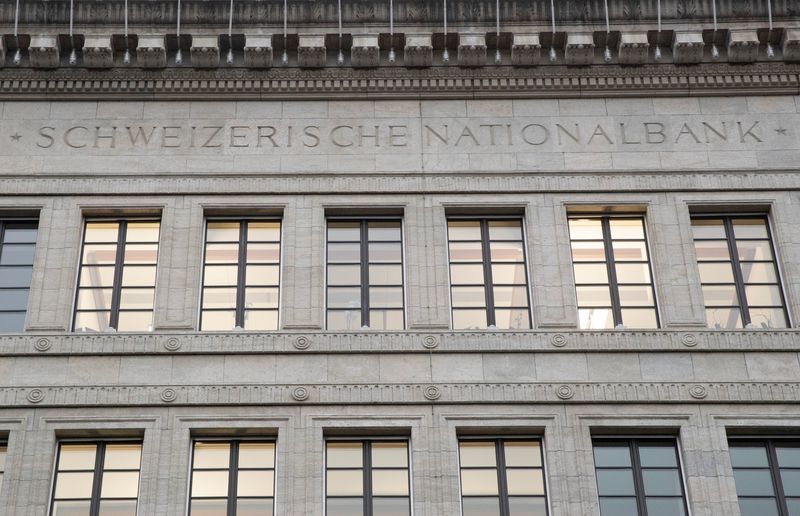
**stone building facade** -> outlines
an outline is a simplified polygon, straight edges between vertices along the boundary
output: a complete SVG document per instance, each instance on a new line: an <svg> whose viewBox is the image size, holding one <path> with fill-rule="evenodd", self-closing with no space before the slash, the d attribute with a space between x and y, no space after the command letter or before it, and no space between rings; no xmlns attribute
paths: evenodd
<svg viewBox="0 0 800 516"><path fill-rule="evenodd" d="M609 0L565 0L547 1L228 1L118 0L95 2L0 3L0 239L0 437L4 445L0 513L17 516L327 515L796 516L800 514L800 240L800 9L794 0Z"/></svg>

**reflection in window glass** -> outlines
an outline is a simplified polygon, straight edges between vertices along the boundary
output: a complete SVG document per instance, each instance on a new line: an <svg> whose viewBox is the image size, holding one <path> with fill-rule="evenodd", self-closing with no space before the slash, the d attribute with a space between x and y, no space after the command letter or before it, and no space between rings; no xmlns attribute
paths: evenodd
<svg viewBox="0 0 800 516"><path fill-rule="evenodd" d="M367 328L378 330L399 330L405 327L404 314L403 267L401 222L397 220L332 220L327 223L327 330L356 330Z"/></svg>
<svg viewBox="0 0 800 516"><path fill-rule="evenodd" d="M281 222L277 220L207 220L200 326L201 331L227 331L238 329L261 331L274 331L278 329L278 321L280 281L280 244Z"/></svg>
<svg viewBox="0 0 800 516"><path fill-rule="evenodd" d="M792 439L770 439L764 440L736 439L729 442L730 457L742 516L795 516L800 508L800 441ZM748 230L755 231L754 227Z"/></svg>
<svg viewBox="0 0 800 516"><path fill-rule="evenodd" d="M141 442L63 442L59 444L52 500L52 516L67 516L96 514L100 515L111 514L115 516L135 516L137 510L141 456Z"/></svg>
<svg viewBox="0 0 800 516"><path fill-rule="evenodd" d="M326 466L326 515L331 516L352 516L372 514L376 515L406 516L410 515L410 490L408 442L391 440L350 440L346 441L330 440L326 442L325 462Z"/></svg>
<svg viewBox="0 0 800 516"><path fill-rule="evenodd" d="M569 222L573 267L576 285L579 316L579 326L583 329L610 329L621 325L628 328L646 329L659 327L659 323L648 249L643 217L592 216L588 217L570 217Z"/></svg>
<svg viewBox="0 0 800 516"><path fill-rule="evenodd" d="M547 512L544 472L540 439L467 439L459 441L459 457L462 501L462 511L464 516L505 515L523 514L529 516L545 516Z"/></svg>
<svg viewBox="0 0 800 516"><path fill-rule="evenodd" d="M672 440L640 439L625 440L599 439L593 442L593 449L601 516L643 516L647 515L670 516L687 516L687 511L683 483L678 459L676 442Z"/></svg>
<svg viewBox="0 0 800 516"><path fill-rule="evenodd" d="M238 440L197 440L193 444L189 516L225 515L232 514L239 516L257 515L262 516L272 516L274 507L275 463L275 441Z"/></svg>
<svg viewBox="0 0 800 516"><path fill-rule="evenodd" d="M505 329L531 329L525 253L521 219L449 219L448 231L453 329L483 329L490 327Z"/></svg>
<svg viewBox="0 0 800 516"><path fill-rule="evenodd" d="M88 220L85 225L73 326L75 331L151 331L152 327L160 222L151 220L128 220L96 221Z"/></svg>
<svg viewBox="0 0 800 516"><path fill-rule="evenodd" d="M0 220L0 333L23 332L33 265L37 233L37 221Z"/></svg>
<svg viewBox="0 0 800 516"><path fill-rule="evenodd" d="M788 319L771 241L767 218L763 216L713 216L709 217L694 217L692 221L695 248L706 309L707 323L710 328L723 329L734 329L746 327L765 328L787 328Z"/></svg>

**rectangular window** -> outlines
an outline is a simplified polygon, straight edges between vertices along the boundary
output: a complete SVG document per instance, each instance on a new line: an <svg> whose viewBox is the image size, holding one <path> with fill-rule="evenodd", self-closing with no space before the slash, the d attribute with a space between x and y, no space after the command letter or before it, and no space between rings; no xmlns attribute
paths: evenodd
<svg viewBox="0 0 800 516"><path fill-rule="evenodd" d="M730 455L733 468L741 515L746 516L800 516L800 440L778 439L755 440L737 439L730 442Z"/></svg>
<svg viewBox="0 0 800 516"><path fill-rule="evenodd" d="M514 438L510 439L464 439L459 441L459 453L462 505L462 516L547 516L547 505L541 441L537 439Z"/></svg>
<svg viewBox="0 0 800 516"><path fill-rule="evenodd" d="M29 292L31 281L38 225L36 221L10 220L0 220L0 332L7 333L22 332L24 328Z"/></svg>
<svg viewBox="0 0 800 516"><path fill-rule="evenodd" d="M600 504L601 516L687 516L685 494L676 441L672 439L603 439L593 441L593 446L597 485Z"/></svg>
<svg viewBox="0 0 800 516"><path fill-rule="evenodd" d="M102 516L112 514L116 516L136 516L141 458L141 442L59 442L51 512L51 516Z"/></svg>
<svg viewBox="0 0 800 516"><path fill-rule="evenodd" d="M200 329L204 331L228 331L238 328L247 330L274 331L279 327L280 244L281 222L277 220L208 220L206 235Z"/></svg>
<svg viewBox="0 0 800 516"><path fill-rule="evenodd" d="M643 216L578 216L569 218L572 258L576 286L580 329L612 329L620 326L637 329L647 329L658 328L659 324L648 246Z"/></svg>
<svg viewBox="0 0 800 516"><path fill-rule="evenodd" d="M786 328L788 324L788 315L785 308L785 300L781 286L767 216L705 216L692 218L694 241L706 309L706 314L709 327L719 329L731 329L747 327L766 328Z"/></svg>
<svg viewBox="0 0 800 516"><path fill-rule="evenodd" d="M3 483L6 466L7 450L7 443L3 442L0 442L0 489Z"/></svg>
<svg viewBox="0 0 800 516"><path fill-rule="evenodd" d="M528 329L532 327L529 305L526 254L521 219L452 219L448 220L448 231L453 329L484 329L490 327L504 329Z"/></svg>
<svg viewBox="0 0 800 516"><path fill-rule="evenodd" d="M160 226L159 220L88 220L85 225L77 290L73 329L87 331L152 331L152 326Z"/></svg>
<svg viewBox="0 0 800 516"><path fill-rule="evenodd" d="M198 440L193 443L192 472L190 491L191 495L190 499L189 516L272 516L274 509L275 469L275 441L239 440Z"/></svg>
<svg viewBox="0 0 800 516"><path fill-rule="evenodd" d="M333 218L327 222L327 330L355 330L366 328L377 330L400 330L405 327L404 314L404 282L401 221L387 219L338 220Z"/></svg>
<svg viewBox="0 0 800 516"><path fill-rule="evenodd" d="M402 440L327 440L326 445L326 516L376 516L380 515L405 516L410 515L410 475L408 441Z"/></svg>

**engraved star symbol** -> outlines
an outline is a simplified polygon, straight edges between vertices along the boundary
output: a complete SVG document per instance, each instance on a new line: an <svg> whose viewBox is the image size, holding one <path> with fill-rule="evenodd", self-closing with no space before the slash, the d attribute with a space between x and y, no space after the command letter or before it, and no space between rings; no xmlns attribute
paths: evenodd
<svg viewBox="0 0 800 516"><path fill-rule="evenodd" d="M786 135L787 133L787 129L785 128L780 127L780 128L775 129L775 132L780 135Z"/></svg>
<svg viewBox="0 0 800 516"><path fill-rule="evenodd" d="M10 136L10 138L16 142L18 142L22 137L23 136L18 133L16 133Z"/></svg>

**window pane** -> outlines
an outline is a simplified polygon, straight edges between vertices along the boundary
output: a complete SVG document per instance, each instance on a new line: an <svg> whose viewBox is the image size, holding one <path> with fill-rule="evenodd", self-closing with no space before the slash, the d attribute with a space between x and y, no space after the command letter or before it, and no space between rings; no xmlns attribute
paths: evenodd
<svg viewBox="0 0 800 516"><path fill-rule="evenodd" d="M329 470L327 472L327 484L326 482L328 496L361 496L363 492L363 474L362 470Z"/></svg>
<svg viewBox="0 0 800 516"><path fill-rule="evenodd" d="M122 288L120 298L120 309L152 309L154 297L154 289L148 288Z"/></svg>
<svg viewBox="0 0 800 516"><path fill-rule="evenodd" d="M84 242L115 242L118 240L119 232L119 224L115 222L87 222L84 238Z"/></svg>
<svg viewBox="0 0 800 516"><path fill-rule="evenodd" d="M251 242L256 241L265 241L279 242L280 240L281 221L250 221L247 225L247 240Z"/></svg>
<svg viewBox="0 0 800 516"><path fill-rule="evenodd" d="M126 229L126 242L159 242L159 232L160 222L129 222Z"/></svg>
<svg viewBox="0 0 800 516"><path fill-rule="evenodd" d="M215 287L213 288L207 288L203 289L203 308L236 308L237 288L221 288Z"/></svg>
<svg viewBox="0 0 800 516"><path fill-rule="evenodd" d="M402 287L369 287L369 303L371 307L382 308L403 308L403 291Z"/></svg>
<svg viewBox="0 0 800 516"><path fill-rule="evenodd" d="M369 259L370 263L384 262L395 263L400 263L402 259L401 248L400 243L369 243Z"/></svg>
<svg viewBox="0 0 800 516"><path fill-rule="evenodd" d="M275 443L240 443L239 448L239 455L238 462L239 468L264 468L269 469L274 467L275 461Z"/></svg>
<svg viewBox="0 0 800 516"><path fill-rule="evenodd" d="M376 469L372 471L372 483L373 495L378 496L407 496L409 491L408 480L408 469L389 470Z"/></svg>
<svg viewBox="0 0 800 516"><path fill-rule="evenodd" d="M612 245L613 247L614 261L648 261L648 255L646 246L644 241L615 241Z"/></svg>
<svg viewBox="0 0 800 516"><path fill-rule="evenodd" d="M12 290L0 289L0 310L18 310L25 311L28 303L28 290Z"/></svg>
<svg viewBox="0 0 800 516"><path fill-rule="evenodd" d="M648 516L684 516L685 514L684 503L682 498L647 498L646 500L647 512Z"/></svg>
<svg viewBox="0 0 800 516"><path fill-rule="evenodd" d="M644 469L642 472L644 483L645 494L649 496L682 496L681 480L677 470L650 470Z"/></svg>
<svg viewBox="0 0 800 516"><path fill-rule="evenodd" d="M155 264L157 261L158 244L126 244L124 254L124 264Z"/></svg>
<svg viewBox="0 0 800 516"><path fill-rule="evenodd" d="M710 238L725 239L726 235L724 225L722 219L692 219L692 225L694 238Z"/></svg>
<svg viewBox="0 0 800 516"><path fill-rule="evenodd" d="M278 310L246 310L244 314L244 326L246 330L261 331L274 331L278 329Z"/></svg>
<svg viewBox="0 0 800 516"><path fill-rule="evenodd" d="M237 496L244 497L268 497L273 495L274 477L274 470L265 470L263 471L239 471L237 482Z"/></svg>
<svg viewBox="0 0 800 516"><path fill-rule="evenodd" d="M3 242L8 243L35 243L37 236L37 227L31 227L26 223L17 225L7 222L3 236ZM35 225L36 223L29 223Z"/></svg>
<svg viewBox="0 0 800 516"><path fill-rule="evenodd" d="M146 266L144 267L124 267L123 269L122 286L155 286L156 280L156 266Z"/></svg>
<svg viewBox="0 0 800 516"><path fill-rule="evenodd" d="M101 497L106 498L136 498L138 494L139 472L110 472L106 471L103 475L102 487L101 492Z"/></svg>
<svg viewBox="0 0 800 516"><path fill-rule="evenodd" d="M736 244L738 249L739 259L743 261L766 260L772 260L772 254L769 241L757 241L737 240Z"/></svg>
<svg viewBox="0 0 800 516"><path fill-rule="evenodd" d="M528 303L527 296L527 287L520 286L518 287L494 287L493 292L494 302L496 307L527 307Z"/></svg>
<svg viewBox="0 0 800 516"><path fill-rule="evenodd" d="M194 445L194 450L193 467L196 469L224 469L228 468L230 457L230 444L226 442L196 442Z"/></svg>
<svg viewBox="0 0 800 516"><path fill-rule="evenodd" d="M612 239L644 239L644 235L643 220L638 218L637 219L617 218L610 218L609 221L610 230Z"/></svg>
<svg viewBox="0 0 800 516"><path fill-rule="evenodd" d="M675 448L671 446L639 446L639 454L640 462L642 467L678 467Z"/></svg>
<svg viewBox="0 0 800 516"><path fill-rule="evenodd" d="M368 222L368 241L397 241L401 240L400 221L386 221L384 222Z"/></svg>
<svg viewBox="0 0 800 516"><path fill-rule="evenodd" d="M702 286L704 297L704 301L707 306L738 306L738 299L735 286L731 285L720 286L720 285Z"/></svg>
<svg viewBox="0 0 800 516"><path fill-rule="evenodd" d="M485 497L475 498L472 497L468 498L463 498L462 502L463 512L463 516L500 516L499 502L499 498L489 497Z"/></svg>
<svg viewBox="0 0 800 516"><path fill-rule="evenodd" d="M602 226L600 218L592 219L578 219L569 219L569 226L570 236L572 240L603 240Z"/></svg>
<svg viewBox="0 0 800 516"><path fill-rule="evenodd" d="M577 263L572 267L574 268L575 280L577 284L607 284L608 282L607 268L605 264L581 264Z"/></svg>
<svg viewBox="0 0 800 516"><path fill-rule="evenodd" d="M524 261L524 251L522 242L490 242L491 260L494 262L520 262Z"/></svg>
<svg viewBox="0 0 800 516"><path fill-rule="evenodd" d="M452 287L451 291L452 299L452 303L454 307L484 307L486 304L485 289L482 285L477 287Z"/></svg>
<svg viewBox="0 0 800 516"><path fill-rule="evenodd" d="M227 497L228 491L228 471L194 471L192 477L192 488L191 497Z"/></svg>
<svg viewBox="0 0 800 516"><path fill-rule="evenodd" d="M782 298L780 288L776 285L749 285L745 287L745 292L748 304L751 306L782 306Z"/></svg>
<svg viewBox="0 0 800 516"><path fill-rule="evenodd" d="M238 270L238 266L206 266L204 274L204 285L209 286L234 286L237 284Z"/></svg>
<svg viewBox="0 0 800 516"><path fill-rule="evenodd" d="M774 496L774 489L769 470L740 470L734 470L734 476L736 483L737 492L739 496Z"/></svg>
<svg viewBox="0 0 800 516"><path fill-rule="evenodd" d="M695 241L695 248L698 261L730 261L730 254L727 240L713 240L711 241Z"/></svg>
<svg viewBox="0 0 800 516"><path fill-rule="evenodd" d="M398 497L396 498L377 498L373 499L373 516L408 516L410 512L410 508L409 499L405 497Z"/></svg>
<svg viewBox="0 0 800 516"><path fill-rule="evenodd" d="M328 243L328 263L350 263L359 262L360 258L360 244L356 242L357 243Z"/></svg>
<svg viewBox="0 0 800 516"><path fill-rule="evenodd" d="M104 462L104 470L123 469L139 469L140 465L141 445L137 444L108 444L105 449Z"/></svg>
<svg viewBox="0 0 800 516"><path fill-rule="evenodd" d="M238 243L218 243L214 244L210 243L206 245L205 262L209 264L215 263L234 264L238 263L239 251L239 247Z"/></svg>
<svg viewBox="0 0 800 516"><path fill-rule="evenodd" d="M491 441L481 442L474 442L467 441L459 443L459 455L461 467L496 467L496 452L495 443Z"/></svg>
<svg viewBox="0 0 800 516"><path fill-rule="evenodd" d="M733 283L733 271L730 263L699 263L698 265L701 281L704 283Z"/></svg>
<svg viewBox="0 0 800 516"><path fill-rule="evenodd" d="M403 468L408 466L408 452L406 443L386 442L373 442L371 453L373 467L392 467Z"/></svg>
<svg viewBox="0 0 800 516"><path fill-rule="evenodd" d="M498 481L496 469L462 469L461 473L462 495L466 496L477 495L498 495Z"/></svg>
<svg viewBox="0 0 800 516"><path fill-rule="evenodd" d="M706 314L709 327L717 329L734 329L743 327L739 308L734 308L730 309L726 308L715 308L713 309L706 309Z"/></svg>
<svg viewBox="0 0 800 516"><path fill-rule="evenodd" d="M756 328L787 328L787 323L783 309L757 308L751 308L749 311L751 322Z"/></svg>
<svg viewBox="0 0 800 516"><path fill-rule="evenodd" d="M800 468L800 447L784 447L776 446L776 453L778 461L778 465L783 468Z"/></svg>
<svg viewBox="0 0 800 516"><path fill-rule="evenodd" d="M0 267L0 285L6 287L23 287L28 288L30 285L32 277L32 267Z"/></svg>
<svg viewBox="0 0 800 516"><path fill-rule="evenodd" d="M115 263L117 251L117 244L85 244L83 252L83 259L82 264L87 265L97 265L101 264L108 265L112 265ZM0 262L1 263L5 264L5 257ZM6 251L4 249L3 256L6 256Z"/></svg>
<svg viewBox="0 0 800 516"><path fill-rule="evenodd" d="M246 258L247 263L279 263L280 259L280 244L250 243L247 245Z"/></svg>
<svg viewBox="0 0 800 516"><path fill-rule="evenodd" d="M344 241L351 242L356 242L360 241L360 232L361 224L358 222L340 222L328 221L328 241L335 242L340 242Z"/></svg>
<svg viewBox="0 0 800 516"><path fill-rule="evenodd" d="M593 452L596 467L631 467L631 456L629 446L595 446Z"/></svg>
<svg viewBox="0 0 800 516"><path fill-rule="evenodd" d="M341 287L328 287L327 298L328 306L332 308L357 308L361 306L361 288Z"/></svg>
<svg viewBox="0 0 800 516"><path fill-rule="evenodd" d="M800 471L796 470L785 470L785 469L780 472L784 494L786 497L800 497Z"/></svg>
<svg viewBox="0 0 800 516"><path fill-rule="evenodd" d="M109 312L77 312L75 319L75 329L79 330L86 329L84 330L105 331L109 326Z"/></svg>
<svg viewBox="0 0 800 516"><path fill-rule="evenodd" d="M335 311L328 311L327 316L327 330L357 330L361 328L361 312L353 310L337 310Z"/></svg>
<svg viewBox="0 0 800 516"><path fill-rule="evenodd" d="M475 242L452 242L449 244L450 256L450 261L455 262L481 262L483 259L481 241Z"/></svg>
<svg viewBox="0 0 800 516"><path fill-rule="evenodd" d="M29 265L33 264L35 250L35 246L31 244L5 244L0 251L0 264L5 265Z"/></svg>
<svg viewBox="0 0 800 516"><path fill-rule="evenodd" d="M518 467L522 466L537 467L541 467L541 455L540 444L535 441L506 441L504 444L504 450L505 462L507 467Z"/></svg>
<svg viewBox="0 0 800 516"><path fill-rule="evenodd" d="M243 499L237 500L237 504L236 516L273 516L273 498L264 498L262 499Z"/></svg>
<svg viewBox="0 0 800 516"><path fill-rule="evenodd" d="M619 284L632 283L650 283L650 273L648 264L625 264L617 263L615 267L616 269L617 281Z"/></svg>
<svg viewBox="0 0 800 516"><path fill-rule="evenodd" d="M235 311L203 311L201 329L203 331L226 331L233 330L235 326L235 319L236 315Z"/></svg>
<svg viewBox="0 0 800 516"><path fill-rule="evenodd" d="M239 242L239 230L240 226L239 222L225 222L219 221L217 222L208 222L207 229L207 241L212 242L221 242L219 241L235 242Z"/></svg>
<svg viewBox="0 0 800 516"><path fill-rule="evenodd" d="M26 314L22 312L7 312L5 313L0 313L0 332L8 333L17 332L23 332Z"/></svg>
<svg viewBox="0 0 800 516"><path fill-rule="evenodd" d="M53 505L53 516L89 516L90 506L90 501L55 501Z"/></svg>
<svg viewBox="0 0 800 516"><path fill-rule="evenodd" d="M279 266L275 265L246 265L246 277L245 284L248 286L275 286L279 285Z"/></svg>
<svg viewBox="0 0 800 516"><path fill-rule="evenodd" d="M249 287L245 289L245 308L251 309L254 308L277 308L279 295L278 288L259 288Z"/></svg>
<svg viewBox="0 0 800 516"><path fill-rule="evenodd" d="M82 266L80 273L80 282L79 286L84 287L112 287L113 285L115 270L114 266L105 266L101 267L93 266Z"/></svg>
<svg viewBox="0 0 800 516"><path fill-rule="evenodd" d="M778 512L776 502L774 499L746 499L740 498L739 501L741 516L778 516Z"/></svg>
<svg viewBox="0 0 800 516"><path fill-rule="evenodd" d="M607 307L611 305L610 291L608 286L576 286L578 305L582 307L589 306L603 306Z"/></svg>
<svg viewBox="0 0 800 516"><path fill-rule="evenodd" d="M738 446L730 446L730 455L733 468L751 467L769 467L766 450L764 446Z"/></svg>
<svg viewBox="0 0 800 516"><path fill-rule="evenodd" d="M620 286L618 290L621 306L654 306L655 302L652 287L648 286Z"/></svg>
<svg viewBox="0 0 800 516"><path fill-rule="evenodd" d="M502 284L513 284L522 285L526 284L525 268L524 264L492 264L492 280L495 285Z"/></svg>
<svg viewBox="0 0 800 516"><path fill-rule="evenodd" d="M449 240L481 240L480 221L458 221L450 220L448 223L448 234Z"/></svg>
<svg viewBox="0 0 800 516"><path fill-rule="evenodd" d="M329 498L327 501L327 505L326 516L351 516L363 514L364 509L362 498Z"/></svg>
<svg viewBox="0 0 800 516"><path fill-rule="evenodd" d="M631 496L635 495L632 472L631 470L597 470L596 472L598 487L598 491L601 496L623 496L627 495Z"/></svg>
<svg viewBox="0 0 800 516"><path fill-rule="evenodd" d="M601 498L600 501L601 516L639 516L638 510L635 498Z"/></svg>
<svg viewBox="0 0 800 516"><path fill-rule="evenodd" d="M609 329L614 328L613 313L611 309L605 308L590 308L588 309L579 309L579 321L581 329Z"/></svg>
<svg viewBox="0 0 800 516"><path fill-rule="evenodd" d="M505 309L495 309L495 324L498 329L530 329L530 321L529 314L527 309L513 309L509 310Z"/></svg>
<svg viewBox="0 0 800 516"><path fill-rule="evenodd" d="M327 455L326 459L328 468L358 468L362 466L363 462L363 445L359 442L327 442Z"/></svg>
<svg viewBox="0 0 800 516"><path fill-rule="evenodd" d="M658 323L655 309L623 309L621 311L623 325L628 328L639 329L651 329L658 328Z"/></svg>
<svg viewBox="0 0 800 516"><path fill-rule="evenodd" d="M484 329L487 327L486 314L486 310L477 310L453 309L453 329Z"/></svg>
<svg viewBox="0 0 800 516"><path fill-rule="evenodd" d="M136 516L137 502L136 500L101 500L100 505L99 516Z"/></svg>
<svg viewBox="0 0 800 516"><path fill-rule="evenodd" d="M402 285L402 266L398 265L369 265L369 281L371 285Z"/></svg>
<svg viewBox="0 0 800 516"><path fill-rule="evenodd" d="M58 467L58 471L77 470L93 470L95 466L96 450L96 445L92 444L63 444L60 448Z"/></svg>
<svg viewBox="0 0 800 516"><path fill-rule="evenodd" d="M507 486L509 495L544 495L544 482L541 469L506 469Z"/></svg>
<svg viewBox="0 0 800 516"><path fill-rule="evenodd" d="M93 480L94 476L92 472L59 472L56 481L55 498L62 499L72 499L91 498L92 492Z"/></svg>
<svg viewBox="0 0 800 516"><path fill-rule="evenodd" d="M789 516L800 516L800 498L793 499L787 500L787 505L789 513Z"/></svg>
<svg viewBox="0 0 800 516"><path fill-rule="evenodd" d="M768 234L765 219L761 218L745 219L737 218L732 221L733 224L734 234L737 239L750 238L759 238L768 239Z"/></svg>
<svg viewBox="0 0 800 516"><path fill-rule="evenodd" d="M452 264L450 267L451 275L451 283L454 285L469 285L484 284L484 273L483 266L479 264L475 265Z"/></svg>
<svg viewBox="0 0 800 516"><path fill-rule="evenodd" d="M509 516L546 516L546 505L544 497L509 497Z"/></svg>
<svg viewBox="0 0 800 516"><path fill-rule="evenodd" d="M211 500L191 499L191 507L190 516L227 516L227 499L217 500Z"/></svg>
<svg viewBox="0 0 800 516"><path fill-rule="evenodd" d="M361 269L360 265L329 265L328 270L327 281L329 285L361 285Z"/></svg>
<svg viewBox="0 0 800 516"><path fill-rule="evenodd" d="M122 332L125 331L152 331L152 312L120 312L118 320L117 330Z"/></svg>
<svg viewBox="0 0 800 516"><path fill-rule="evenodd" d="M402 310L370 310L369 315L370 321L369 328L376 330L399 330L404 329L404 315Z"/></svg>
<svg viewBox="0 0 800 516"><path fill-rule="evenodd" d="M522 240L521 222L518 220L497 220L488 222L489 236L490 240Z"/></svg>
<svg viewBox="0 0 800 516"><path fill-rule="evenodd" d="M573 241L571 244L573 261L577 262L584 261L598 261L602 262L606 260L604 242L600 241Z"/></svg>
<svg viewBox="0 0 800 516"><path fill-rule="evenodd" d="M744 282L747 283L778 283L777 275L774 263L742 263L740 264Z"/></svg>

